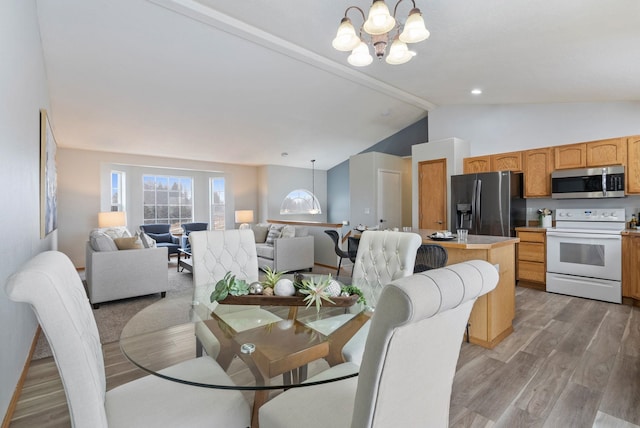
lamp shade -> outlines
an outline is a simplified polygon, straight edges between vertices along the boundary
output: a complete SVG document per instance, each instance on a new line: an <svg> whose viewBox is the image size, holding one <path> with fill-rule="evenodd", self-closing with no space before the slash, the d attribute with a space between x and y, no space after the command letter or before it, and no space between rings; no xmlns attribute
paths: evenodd
<svg viewBox="0 0 640 428"><path fill-rule="evenodd" d="M360 37L356 34L355 30L349 18L344 17L342 20L337 32L337 34L332 43L332 45L336 50L343 51L350 51L359 45L360 41Z"/></svg>
<svg viewBox="0 0 640 428"><path fill-rule="evenodd" d="M239 210L235 211L235 222L238 223L252 223L254 220L254 214L253 210Z"/></svg>
<svg viewBox="0 0 640 428"><path fill-rule="evenodd" d="M409 43L416 43L424 40L428 38L430 34L428 30L426 29L425 24L419 9L415 8L410 13L403 30L399 37L402 42Z"/></svg>
<svg viewBox="0 0 640 428"><path fill-rule="evenodd" d="M109 227L117 227L126 226L126 213L121 211L117 212L113 211L111 212L99 212L98 217L98 225L100 228Z"/></svg>
<svg viewBox="0 0 640 428"><path fill-rule="evenodd" d="M383 0L377 0L372 5L369 11L368 17L363 27L366 32L371 35L379 35L384 34L392 30L396 24L395 19L391 15L388 8Z"/></svg>

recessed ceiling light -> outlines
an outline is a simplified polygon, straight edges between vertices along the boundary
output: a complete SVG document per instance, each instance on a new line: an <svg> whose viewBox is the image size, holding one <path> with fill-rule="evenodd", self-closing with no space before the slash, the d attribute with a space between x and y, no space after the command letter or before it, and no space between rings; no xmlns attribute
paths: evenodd
<svg viewBox="0 0 640 428"><path fill-rule="evenodd" d="M471 94L475 95L479 95L482 94L482 90L477 88L471 90Z"/></svg>
<svg viewBox="0 0 640 428"><path fill-rule="evenodd" d="M286 152L282 152L281 155L283 157L287 157L288 155L288 153Z"/></svg>

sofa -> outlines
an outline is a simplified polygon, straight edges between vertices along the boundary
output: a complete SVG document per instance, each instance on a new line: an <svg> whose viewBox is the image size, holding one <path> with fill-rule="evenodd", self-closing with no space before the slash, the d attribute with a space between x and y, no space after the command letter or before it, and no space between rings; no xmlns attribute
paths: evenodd
<svg viewBox="0 0 640 428"><path fill-rule="evenodd" d="M154 242L148 236L140 235L132 236L125 228L110 228L106 229L95 229L91 232L89 240L86 244L86 267L85 271L88 297L95 310L99 307L99 303L127 298L159 293L164 297L168 288L167 248L155 246Z"/></svg>
<svg viewBox="0 0 640 428"><path fill-rule="evenodd" d="M303 270L311 270L314 265L314 237L308 234L308 229L303 226L297 226L263 223L259 223L252 227L255 237L259 268L264 270L267 267L278 272L289 272Z"/></svg>

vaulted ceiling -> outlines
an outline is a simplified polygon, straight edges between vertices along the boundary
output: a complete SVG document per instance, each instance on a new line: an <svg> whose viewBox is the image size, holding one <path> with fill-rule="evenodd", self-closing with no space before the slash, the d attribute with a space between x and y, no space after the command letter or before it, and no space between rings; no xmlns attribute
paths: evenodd
<svg viewBox="0 0 640 428"><path fill-rule="evenodd" d="M346 62L347 53L335 51L330 43L347 6L356 5L367 10L372 0L304 1L300 0L37 0L37 4L51 104L50 113L58 145L66 147L254 165L265 164L308 167L310 159L317 159L316 168L327 169L426 116L439 105L468 104L549 103L640 100L640 2L636 0L484 0L416 0L432 37L411 47L418 55L407 64L395 66L376 60L366 68L354 68ZM412 2L405 0L398 6L398 15L404 21ZM361 25L359 16L350 14L356 28ZM480 96L469 94L474 87L484 90Z"/></svg>

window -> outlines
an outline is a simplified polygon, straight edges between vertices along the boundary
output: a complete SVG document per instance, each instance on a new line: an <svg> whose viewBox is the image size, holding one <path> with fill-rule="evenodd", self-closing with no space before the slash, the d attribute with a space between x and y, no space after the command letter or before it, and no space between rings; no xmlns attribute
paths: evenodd
<svg viewBox="0 0 640 428"><path fill-rule="evenodd" d="M112 170L111 172L110 211L126 211L125 206L125 173L121 171L116 171Z"/></svg>
<svg viewBox="0 0 640 428"><path fill-rule="evenodd" d="M225 181L224 177L216 177L210 179L210 224L212 225L211 230L225 230Z"/></svg>
<svg viewBox="0 0 640 428"><path fill-rule="evenodd" d="M167 223L171 224L171 229L180 229L180 224L193 222L193 179L189 177L157 176L153 175L143 175L143 218L144 224L161 223Z"/></svg>

